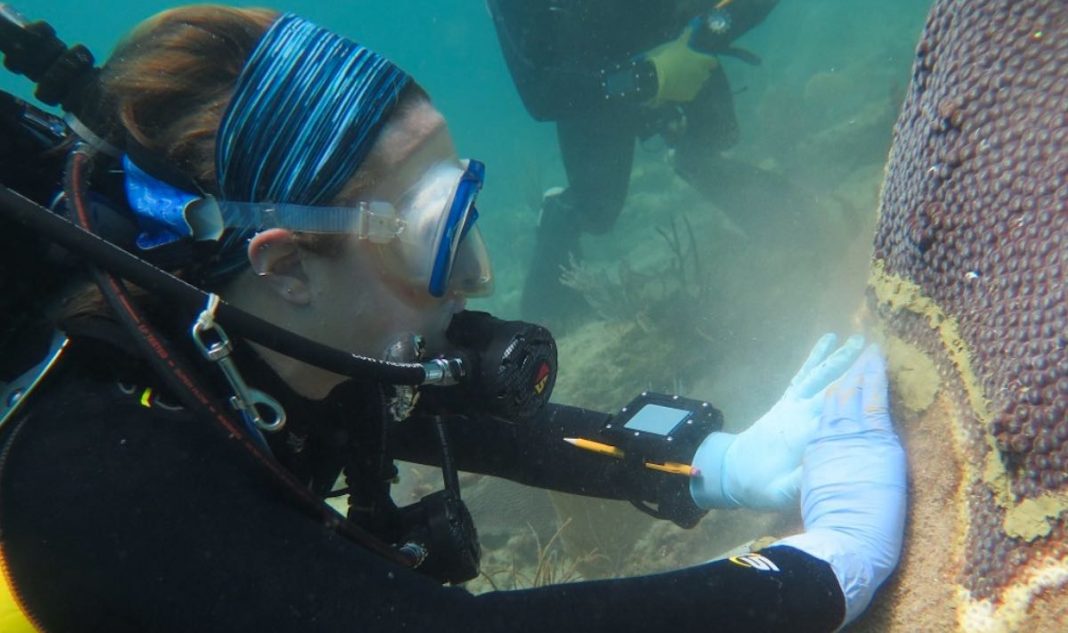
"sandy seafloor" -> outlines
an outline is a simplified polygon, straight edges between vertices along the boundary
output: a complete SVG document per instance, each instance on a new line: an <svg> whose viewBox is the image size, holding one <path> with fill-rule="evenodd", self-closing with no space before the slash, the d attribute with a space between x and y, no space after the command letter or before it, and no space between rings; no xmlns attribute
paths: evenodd
<svg viewBox="0 0 1068 633"><path fill-rule="evenodd" d="M742 430L775 402L814 341L825 331L852 332L862 300L881 181L895 118L908 81L913 51L929 5L928 0L784 0L763 25L737 43L763 58L758 68L725 58L741 129L741 142L727 153L732 159L763 168L791 186L796 195L739 194L734 209L720 208L697 194L672 172L670 151L656 138L638 147L628 203L612 233L583 241L583 265L598 304L588 320L559 332L561 368L554 401L612 411L646 388L712 401L724 413L728 430ZM494 258L498 292L473 306L516 319L519 290L532 250L539 192L564 180L552 125L532 122L514 93L482 3L465 0L367 0L336 4L304 0L272 5L297 12L382 50L417 76L449 119L461 155L483 158L489 168L479 219ZM756 537L788 533L799 525L798 513L764 514L741 511L713 511L696 529L685 531L648 519L625 504L567 498L479 477L466 477L467 495L485 540L484 577L470 584L475 591L589 577L650 572L702 561ZM173 3L159 1L101 0L93 4L55 0L18 5L30 17L49 19L68 40L87 42L102 58L119 34L141 19ZM686 283L691 298L674 304L663 299L663 283L671 284L672 251L657 229L679 228L688 239L684 221L690 224L703 273ZM441 480L427 468L408 470L400 495L427 492ZM623 301L618 274L622 261L637 281L641 301ZM755 212L766 219L762 226L746 232L730 216ZM3 78L0 87L28 96L27 84Z"/></svg>

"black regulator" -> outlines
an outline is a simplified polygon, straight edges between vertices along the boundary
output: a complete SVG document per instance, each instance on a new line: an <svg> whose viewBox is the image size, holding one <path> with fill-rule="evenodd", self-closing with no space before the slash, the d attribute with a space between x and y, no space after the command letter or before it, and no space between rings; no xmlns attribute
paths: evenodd
<svg viewBox="0 0 1068 633"><path fill-rule="evenodd" d="M484 312L464 311L454 316L445 336L454 347L444 360L459 371L462 380L450 387L431 387L433 404L423 414L434 427L442 452L441 464L444 488L395 511L395 521L376 521L394 532L400 551L412 557L415 569L442 582L458 583L478 576L481 551L476 528L469 512L461 498L459 481L448 438L448 425L453 422L462 424L465 416L475 412L490 415L504 423L521 424L533 418L549 400L557 374L557 348L551 333L541 326L520 321L505 321Z"/></svg>
<svg viewBox="0 0 1068 633"><path fill-rule="evenodd" d="M474 407L496 417L515 422L528 420L549 401L557 376L557 347L552 335L546 328L532 323L502 320L484 312L466 311L455 315L446 332L446 337L455 347L455 354L463 364L464 377L453 397L466 408Z"/></svg>

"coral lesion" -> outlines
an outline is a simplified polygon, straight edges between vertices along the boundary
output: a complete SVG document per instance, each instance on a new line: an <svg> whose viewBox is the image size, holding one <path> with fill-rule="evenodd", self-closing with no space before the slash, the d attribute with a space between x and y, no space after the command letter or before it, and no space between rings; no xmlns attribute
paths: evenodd
<svg viewBox="0 0 1068 633"><path fill-rule="evenodd" d="M967 344L962 337L958 320L946 314L934 299L927 296L919 285L909 280L887 272L885 261L876 259L873 263L869 284L878 302L892 312L906 310L924 318L932 329L938 332L942 347L960 377L965 390L969 406L981 423L985 425L991 423L990 405L982 391L981 383L977 378Z"/></svg>
<svg viewBox="0 0 1068 633"><path fill-rule="evenodd" d="M973 371L975 356L961 334L960 321L948 315L912 281L886 272L884 261L875 260L868 286L875 307L891 333L887 335L889 352L904 347L893 342L904 339L908 346L923 349L939 368L959 403L947 421L955 437L961 472L964 551L971 552L969 559L961 562L959 585L961 624L970 631L981 622L986 629L993 620L1009 626L1023 618L1036 595L1068 583L1068 560L1062 539L1065 531L1064 513L1068 508L1068 493L1047 490L1035 497L1022 498L1013 492L1011 481L1019 475L1010 469L991 430L993 409ZM895 374L895 388L902 387Z"/></svg>
<svg viewBox="0 0 1068 633"><path fill-rule="evenodd" d="M965 391L969 410L981 429L990 429L993 421L992 407L973 368L973 355L961 334L958 320L945 314L933 299L926 296L918 285L906 279L886 273L884 261L876 260L873 265L869 286L872 290L878 303L892 312L905 310L923 317L938 334L942 349L953 366ZM1014 474L1006 465L1005 458L992 434L983 432L987 447L980 472L975 478L982 479L995 495L997 504L1008 511L1004 524L1005 534L1029 540L1050 534L1051 522L1057 521L1064 512L1068 511L1068 492L1046 491L1036 497L1020 500L1012 491L1011 484Z"/></svg>

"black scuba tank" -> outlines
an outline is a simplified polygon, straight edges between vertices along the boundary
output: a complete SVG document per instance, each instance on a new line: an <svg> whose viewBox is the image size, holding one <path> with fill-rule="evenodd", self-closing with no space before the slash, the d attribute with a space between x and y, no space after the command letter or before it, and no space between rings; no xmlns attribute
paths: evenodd
<svg viewBox="0 0 1068 633"><path fill-rule="evenodd" d="M0 184L44 206L49 206L54 196L60 191L68 130L62 119L37 108L7 93L0 92ZM44 304L64 282L70 271L62 265L63 257L49 240L4 216L0 216L0 349L9 351L20 335L42 318Z"/></svg>

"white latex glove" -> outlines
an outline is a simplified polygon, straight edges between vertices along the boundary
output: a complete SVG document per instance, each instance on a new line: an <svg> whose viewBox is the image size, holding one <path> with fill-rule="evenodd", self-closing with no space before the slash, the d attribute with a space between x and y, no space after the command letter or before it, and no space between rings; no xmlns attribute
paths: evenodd
<svg viewBox="0 0 1068 633"><path fill-rule="evenodd" d="M825 391L837 379L843 375L862 350L863 337L853 336L836 350L837 336L826 333L816 344L779 401L765 414L740 434L712 433L700 445L692 462L702 475L691 478L690 490L696 505L706 509L743 506L749 508L774 509L786 507L797 502L801 478L801 461L804 449L816 433L823 407Z"/></svg>
<svg viewBox="0 0 1068 633"><path fill-rule="evenodd" d="M897 565L902 545L906 506L906 460L904 451L892 427L889 414L885 364L877 348L871 346L858 360L843 379L830 390L816 437L805 450L803 461L802 514L806 532L777 542L804 551L830 564L842 589L846 605L845 625L849 623L867 608L875 592Z"/></svg>

